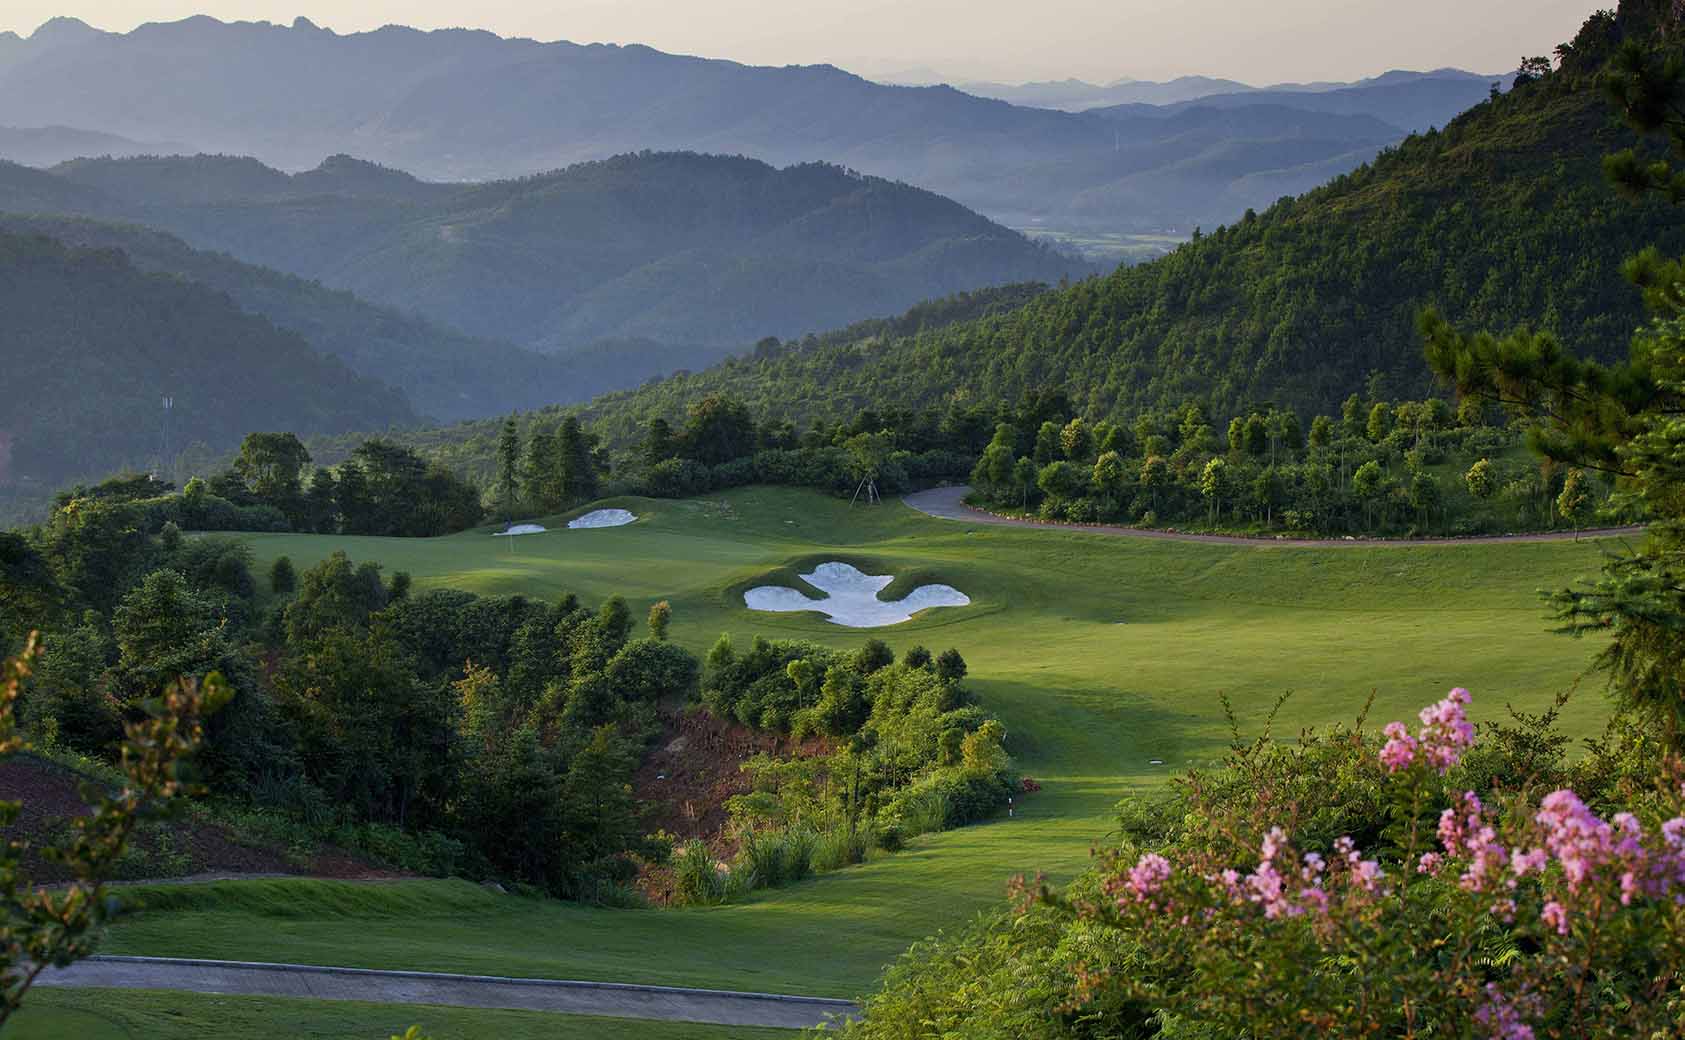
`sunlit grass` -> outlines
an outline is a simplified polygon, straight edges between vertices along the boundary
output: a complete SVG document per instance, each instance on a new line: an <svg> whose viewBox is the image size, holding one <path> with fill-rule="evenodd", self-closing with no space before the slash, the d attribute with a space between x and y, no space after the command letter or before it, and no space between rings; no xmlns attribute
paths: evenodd
<svg viewBox="0 0 1685 1040"><path fill-rule="evenodd" d="M1006 724L1021 770L1045 784L1006 820L920 839L905 853L720 908L674 912L618 912L488 896L470 908L457 905L463 887L435 881L375 887L346 909L333 888L304 882L262 883L244 900L225 893L192 906L139 914L116 927L110 949L133 952L636 981L847 996L865 991L885 963L912 942L998 902L1012 874L1041 870L1058 879L1080 872L1125 793L1157 787L1173 772L1214 759L1230 739L1220 700L1226 694L1248 734L1258 732L1281 694L1293 692L1274 724L1278 736L1355 717L1373 693L1372 725L1408 716L1455 684L1474 691L1476 720L1500 718L1506 703L1538 710L1585 672L1596 644L1552 634L1538 591L1596 571L1600 549L1593 543L1318 549L1194 545L933 521L896 503L864 508L798 490L747 489L689 502L615 500L643 517L631 527L499 539L481 531L428 541L279 535L253 537L259 568L285 553L302 569L335 549L413 573L417 586L554 597L571 590L588 603L619 592L638 616L657 598L674 603L673 637L700 653L723 631L744 643L758 633L851 647L878 635L897 648L957 646L971 666L970 683ZM814 616L751 614L735 590L797 558L814 559L832 550L872 566L874 573L935 575L973 597L973 607L936 610L906 624L874 632L843 629ZM1607 708L1591 682L1564 713L1574 734L1595 732ZM384 906L405 891L439 901L432 913Z"/></svg>

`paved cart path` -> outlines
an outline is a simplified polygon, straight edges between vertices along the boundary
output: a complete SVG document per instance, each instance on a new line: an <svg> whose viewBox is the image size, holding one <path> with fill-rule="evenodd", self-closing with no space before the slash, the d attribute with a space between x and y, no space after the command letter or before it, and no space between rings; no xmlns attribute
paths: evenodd
<svg viewBox="0 0 1685 1040"><path fill-rule="evenodd" d="M210 960L96 955L62 970L48 970L38 984L50 986L169 990L216 994L297 997L321 1000L352 1000L379 1003L529 1010L612 1017L798 1029L857 1014L858 1006L849 1001L823 998L623 984Z"/></svg>
<svg viewBox="0 0 1685 1040"><path fill-rule="evenodd" d="M933 517L974 523L1092 533L1131 538L1259 547L1312 548L1361 548L1478 545L1545 542L1641 535L1646 528L1640 526L1580 530L1576 532L1558 532L1472 537L1407 539L1254 537L1186 533L1105 525L1058 523L996 515L967 505L963 500L971 490L969 486L937 488L904 496L905 505Z"/></svg>

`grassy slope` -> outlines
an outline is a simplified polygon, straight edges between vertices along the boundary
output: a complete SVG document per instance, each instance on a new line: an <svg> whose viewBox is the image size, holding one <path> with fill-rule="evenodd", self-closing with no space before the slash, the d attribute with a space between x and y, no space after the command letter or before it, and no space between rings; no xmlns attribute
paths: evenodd
<svg viewBox="0 0 1685 1040"><path fill-rule="evenodd" d="M1373 723L1406 717L1456 683L1473 690L1477 719L1498 717L1505 701L1537 709L1584 671L1595 645L1550 634L1536 591L1596 570L1599 549L1591 544L1300 550L1145 542L1043 530L980 528L925 518L896 503L867 510L802 491L748 489L687 503L621 500L645 518L629 528L493 539L481 531L435 540L255 536L259 569L283 552L304 567L336 548L413 573L420 587L451 585L488 593L626 595L637 612L659 597L673 601L675 638L702 652L722 630L745 642L756 632L854 647L870 636L810 616L750 614L732 591L794 559L837 554L950 583L973 596L973 607L935 611L882 634L897 648L957 646L971 665L971 683L1007 724L1023 770L1046 784L1012 819L920 839L905 853L730 907L680 912L614 912L492 896L466 883L423 882L357 888L310 882L237 883L154 892L172 911L139 914L115 928L112 951L643 981L830 995L858 995L905 946L997 901L1013 872L1041 870L1058 879L1081 870L1123 793L1157 786L1176 770L1213 759L1229 738L1217 698L1225 692L1254 732L1282 691L1295 691L1276 723L1279 734L1354 716L1373 690ZM1577 733L1594 731L1605 712L1600 695L1588 689L1568 705L1565 723Z"/></svg>
<svg viewBox="0 0 1685 1040"><path fill-rule="evenodd" d="M448 1007L406 1007L357 1002L333 1002L300 999L95 989L81 990L36 989L22 1012L5 1034L8 1040L130 1040L137 1037L189 1040L275 1040L279 1038L351 1038L381 1040L418 1023L429 1040L467 1040L494 1036L503 1040L763 1040L791 1035L788 1031Z"/></svg>

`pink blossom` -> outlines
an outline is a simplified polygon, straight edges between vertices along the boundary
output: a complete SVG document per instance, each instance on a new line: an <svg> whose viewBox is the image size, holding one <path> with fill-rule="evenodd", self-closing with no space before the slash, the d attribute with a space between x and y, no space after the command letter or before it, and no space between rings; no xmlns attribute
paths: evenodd
<svg viewBox="0 0 1685 1040"><path fill-rule="evenodd" d="M1443 858L1439 853L1430 851L1423 854L1418 861L1417 870L1418 874L1436 874L1443 864Z"/></svg>
<svg viewBox="0 0 1685 1040"><path fill-rule="evenodd" d="M1561 935L1567 936L1569 930L1567 909L1560 903L1554 900L1546 903L1542 910L1541 919L1547 925L1554 928Z"/></svg>
<svg viewBox="0 0 1685 1040"><path fill-rule="evenodd" d="M1409 735L1403 723L1395 722L1388 723L1384 730L1385 735L1389 738L1379 755L1380 762L1392 774L1407 768L1414 761L1418 742Z"/></svg>
<svg viewBox="0 0 1685 1040"><path fill-rule="evenodd" d="M1609 861L1614 855L1613 828L1590 811L1573 791L1565 789L1553 792L1544 798L1534 819L1546 828L1545 845L1561 865L1571 891L1578 891L1595 869Z"/></svg>
<svg viewBox="0 0 1685 1040"><path fill-rule="evenodd" d="M1476 829L1471 827L1466 840L1469 857L1468 865L1458 882L1465 890L1477 892L1484 891L1489 881L1499 877L1508 861L1507 849L1497 840L1497 834L1492 827L1483 825Z"/></svg>
<svg viewBox="0 0 1685 1040"><path fill-rule="evenodd" d="M1530 873L1542 872L1548 864L1549 855L1544 849L1537 848L1524 852L1517 852L1512 855L1511 862L1511 868L1517 878L1523 877Z"/></svg>
<svg viewBox="0 0 1685 1040"><path fill-rule="evenodd" d="M1356 864L1353 874L1354 881L1358 886L1368 892L1377 892L1386 874L1375 859L1363 860Z"/></svg>
<svg viewBox="0 0 1685 1040"><path fill-rule="evenodd" d="M1161 855L1154 853L1149 853L1141 856L1136 865L1130 869L1127 886L1137 902L1143 902L1159 890L1172 873L1169 861Z"/></svg>
<svg viewBox="0 0 1685 1040"><path fill-rule="evenodd" d="M1417 737L1411 737L1403 723L1395 721L1387 724L1382 731L1388 739L1379 756L1381 764L1392 774L1404 770L1416 761L1418 754L1442 775L1461 760L1463 753L1474 743L1475 729L1466 717L1465 708L1471 700L1467 690L1459 687L1452 690L1446 698L1422 710L1419 714L1422 726Z"/></svg>
<svg viewBox="0 0 1685 1040"><path fill-rule="evenodd" d="M1249 900L1263 907L1266 919L1274 919L1284 916L1294 916L1303 911L1296 907L1285 897L1283 878L1274 865L1274 860L1288 840L1285 833L1280 827L1272 827L1267 833L1261 845L1261 861L1258 869L1245 878Z"/></svg>
<svg viewBox="0 0 1685 1040"><path fill-rule="evenodd" d="M1442 774L1459 762L1464 751L1474 743L1475 729L1468 721L1464 709L1471 699L1467 690L1459 687L1452 690L1446 698L1422 710L1419 717L1424 725L1419 737L1427 760Z"/></svg>

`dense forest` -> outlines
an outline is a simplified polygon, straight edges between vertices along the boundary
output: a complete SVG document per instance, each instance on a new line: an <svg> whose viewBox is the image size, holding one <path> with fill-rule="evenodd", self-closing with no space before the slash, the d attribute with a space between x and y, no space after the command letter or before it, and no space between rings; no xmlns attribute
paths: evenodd
<svg viewBox="0 0 1685 1040"><path fill-rule="evenodd" d="M1665 252L1685 249L1685 233L1658 199L1634 206L1611 195L1601 177L1601 156L1628 140L1593 82L1607 41L1586 37L1569 48L1560 68L1472 109L1440 131L1413 136L1372 163L1322 188L1207 234L1160 260L1076 284L1004 313L925 331L792 345L604 398L580 413L611 442L659 416L674 421L692 404L712 394L733 394L760 413L801 422L845 419L861 409L1015 400L1026 392L1062 388L1084 419L1125 421L1146 410L1170 411L1193 399L1210 415L1227 416L1273 407L1330 413L1379 373L1379 397L1419 397L1432 387L1414 322L1418 308L1434 304L1451 320L1500 329L1530 325L1595 358L1619 357L1643 313L1640 298L1619 271L1633 242L1653 242Z"/></svg>
<svg viewBox="0 0 1685 1040"><path fill-rule="evenodd" d="M239 310L225 295L171 276L142 272L117 251L71 249L45 238L0 233L0 312L6 316L0 356L9 391L28 393L29 404L0 415L0 496L43 494L77 478L102 476L123 467L158 468L194 443L229 448L254 426L329 433L415 423L417 417L397 390L353 374L342 362L316 354L301 337ZM167 396L175 405L166 414L161 404Z"/></svg>
<svg viewBox="0 0 1685 1040"><path fill-rule="evenodd" d="M288 175L244 157L212 156L74 160L44 172L15 170L0 179L0 211L118 218L177 234L191 244L309 279L476 335L562 355L607 340L648 340L668 345L668 370L699 365L767 335L789 337L899 310L920 300L989 285L1087 275L1092 266L1051 251L937 194L819 162L779 169L744 157L640 152L521 179L471 184L428 184L393 170L338 155L305 174ZM609 367L624 389L643 376Z"/></svg>
<svg viewBox="0 0 1685 1040"><path fill-rule="evenodd" d="M289 435L252 434L230 472L173 496L141 477L62 495L47 523L0 535L0 657L16 651L33 630L41 648L15 707L24 732L45 752L110 758L124 729L168 683L219 674L233 697L208 727L196 766L212 792L211 816L245 834L309 845L329 841L412 871L511 880L563 898L641 904L632 882L645 869L666 870L665 902L715 902L899 849L909 836L977 821L1000 808L1017 788L1000 727L962 684L967 667L957 652L911 648L901 661L879 640L846 654L813 644L755 642L741 653L723 639L703 662L667 640L673 612L665 601L652 605L641 637L626 601L614 596L594 609L565 594L553 602L412 587L410 576L338 553L302 571L280 556L264 575L253 574L251 546L222 534L183 535L219 525L394 535L439 534L425 525L479 516L478 495L395 445L368 442L347 462L301 486L302 445ZM809 753L756 760L754 788L732 807L729 830L693 840L667 865L675 841L646 823L629 781L659 731L658 710L710 711L726 723L816 741ZM715 848L731 852L734 863L721 869Z"/></svg>

